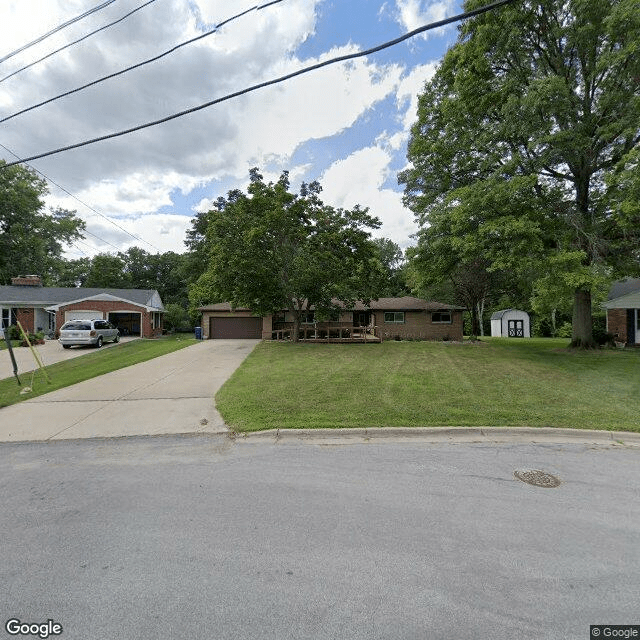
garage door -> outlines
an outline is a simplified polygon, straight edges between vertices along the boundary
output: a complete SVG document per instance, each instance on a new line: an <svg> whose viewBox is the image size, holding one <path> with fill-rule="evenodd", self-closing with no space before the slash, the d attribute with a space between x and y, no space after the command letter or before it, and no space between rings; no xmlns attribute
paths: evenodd
<svg viewBox="0 0 640 640"><path fill-rule="evenodd" d="M214 339L245 338L255 338L260 339L262 336L262 319L253 317L216 318L210 318L210 327L209 338Z"/></svg>
<svg viewBox="0 0 640 640"><path fill-rule="evenodd" d="M99 311L69 311L65 312L65 322L71 320L77 319L81 320L92 319L103 319L103 313Z"/></svg>

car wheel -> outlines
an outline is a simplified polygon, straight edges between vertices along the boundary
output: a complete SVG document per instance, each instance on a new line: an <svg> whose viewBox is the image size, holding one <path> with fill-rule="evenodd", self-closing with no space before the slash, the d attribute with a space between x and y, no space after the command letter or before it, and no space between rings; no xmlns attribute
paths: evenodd
<svg viewBox="0 0 640 640"><path fill-rule="evenodd" d="M118 334L116 334L114 342L117 343L118 343L120 339L120 335Z"/></svg>
<svg viewBox="0 0 640 640"><path fill-rule="evenodd" d="M103 339L102 336L99 336L97 341L96 346L98 348L102 347L103 343Z"/></svg>
<svg viewBox="0 0 640 640"><path fill-rule="evenodd" d="M63 347L63 349L69 349L71 345L62 345Z"/></svg>

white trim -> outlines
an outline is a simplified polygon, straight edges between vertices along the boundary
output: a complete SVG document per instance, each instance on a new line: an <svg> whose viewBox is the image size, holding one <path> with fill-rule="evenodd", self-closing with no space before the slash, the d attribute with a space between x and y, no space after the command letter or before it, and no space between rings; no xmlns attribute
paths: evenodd
<svg viewBox="0 0 640 640"><path fill-rule="evenodd" d="M92 296L84 297L79 299L68 301L47 307L46 310L57 311L59 308L82 302L91 301L114 301L127 303L144 309L148 312L152 311L163 312L163 309L156 307L148 306L143 303L138 303L129 299L111 295L111 294L102 293Z"/></svg>
<svg viewBox="0 0 640 640"><path fill-rule="evenodd" d="M620 308L624 309L629 308L640 308L640 291L634 291L618 298L606 301L601 305L606 309L615 309Z"/></svg>

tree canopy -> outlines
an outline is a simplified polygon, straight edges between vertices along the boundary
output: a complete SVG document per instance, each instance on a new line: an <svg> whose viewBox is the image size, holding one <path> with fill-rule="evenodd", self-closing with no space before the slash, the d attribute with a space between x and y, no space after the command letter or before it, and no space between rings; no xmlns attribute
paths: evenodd
<svg viewBox="0 0 640 640"><path fill-rule="evenodd" d="M336 299L348 305L358 299L370 299L376 296L384 275L377 248L371 240L369 229L380 227L379 220L369 215L366 209L356 206L352 210L336 209L323 203L319 197L322 188L317 182L303 184L298 194L291 193L287 171L282 173L277 183L265 183L257 169L251 169L248 193L237 190L231 191L226 198L219 198L209 217L207 232L208 268L190 292L192 304L200 305L216 301L228 301L235 307L247 307L259 315L274 313L284 309L292 310L298 325L302 314L313 305L319 317L329 317L336 307Z"/></svg>
<svg viewBox="0 0 640 640"><path fill-rule="evenodd" d="M46 182L38 177L34 171L21 166L4 167L5 162L0 159L0 284L9 284L13 276L28 274L42 275L47 282L61 256L64 245L82 237L82 231L85 226L83 221L76 217L75 213L61 209L45 210L43 199L47 192Z"/></svg>
<svg viewBox="0 0 640 640"><path fill-rule="evenodd" d="M637 0L525 0L470 19L461 26L459 36L419 99L418 120L413 127L408 152L411 166L398 177L405 186L405 203L414 211L421 226L416 252L425 268L448 275L460 265L486 261L489 271L528 272L543 282L547 292L552 283L558 296L573 296L573 345L592 346L591 291L614 277L637 272L640 219L631 191L638 187L637 166L640 132L640 13ZM464 7L473 10L482 0L473 0Z"/></svg>

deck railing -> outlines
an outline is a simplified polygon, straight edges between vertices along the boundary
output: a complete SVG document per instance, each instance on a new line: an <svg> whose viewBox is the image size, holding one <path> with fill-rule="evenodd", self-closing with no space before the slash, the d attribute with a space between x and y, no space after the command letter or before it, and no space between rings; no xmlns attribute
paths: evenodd
<svg viewBox="0 0 640 640"><path fill-rule="evenodd" d="M329 342L382 342L381 332L377 326L355 326L351 323L339 322L320 322L312 324L301 324L299 328L298 341ZM272 334L272 340L292 340L294 328L294 323L274 323Z"/></svg>

